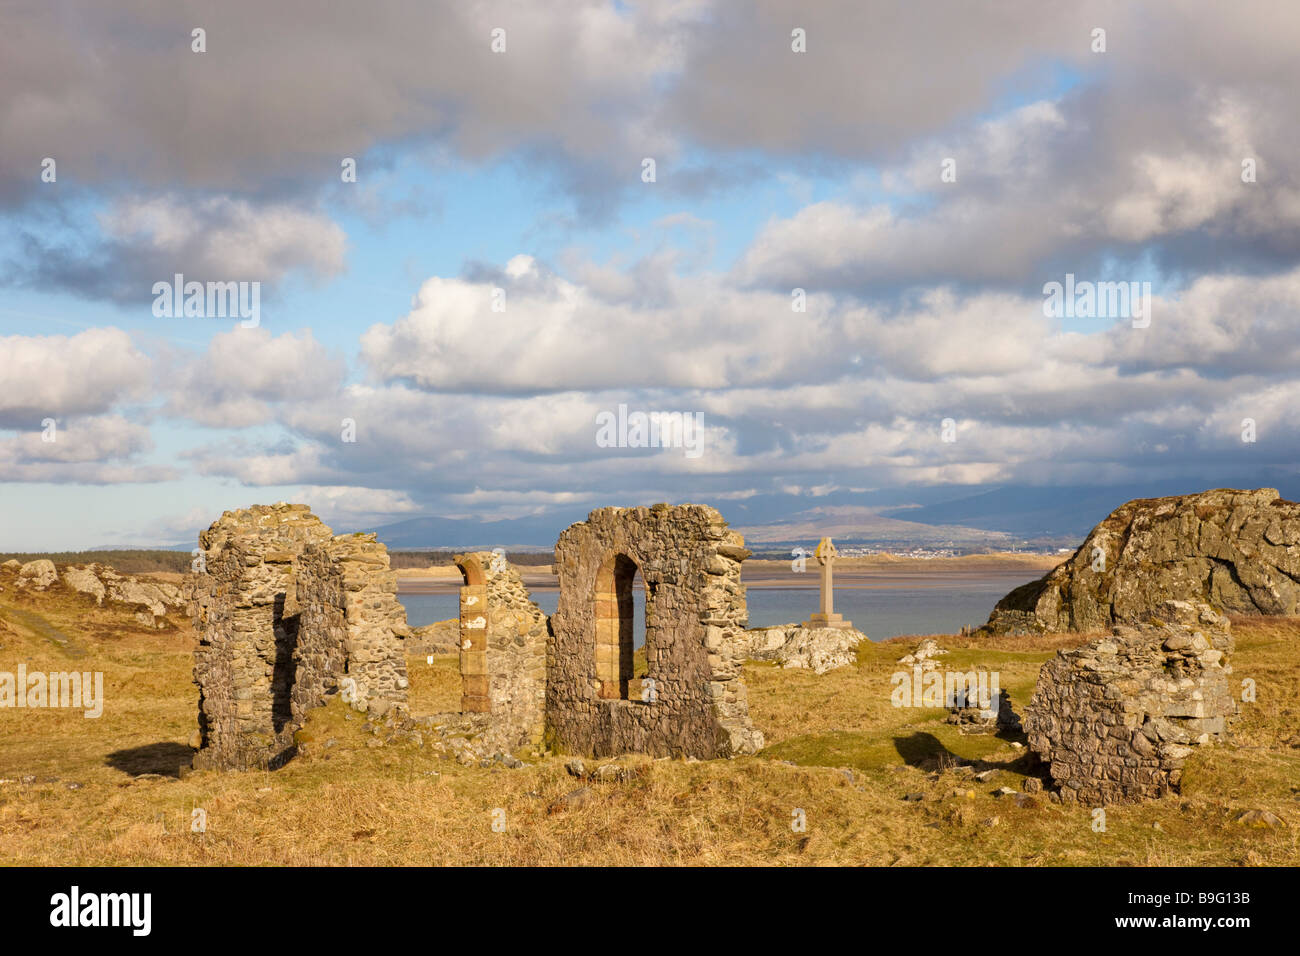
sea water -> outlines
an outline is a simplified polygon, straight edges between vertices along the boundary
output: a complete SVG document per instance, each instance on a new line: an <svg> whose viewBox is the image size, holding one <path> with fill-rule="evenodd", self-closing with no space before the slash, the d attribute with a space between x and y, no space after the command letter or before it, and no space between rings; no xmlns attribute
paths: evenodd
<svg viewBox="0 0 1300 956"><path fill-rule="evenodd" d="M953 634L965 626L981 626L999 599L1015 587L1041 576L1042 571L1026 573L1023 578L1005 575L983 579L964 576L949 583L929 578L923 587L893 586L836 588L834 610L875 641L901 635ZM818 590L814 587L748 587L747 596L750 628L793 623L805 620L818 609ZM454 593L398 593L413 628L458 616L458 595ZM634 588L635 646L644 644L644 592ZM558 589L533 589L530 596L548 616L556 611Z"/></svg>

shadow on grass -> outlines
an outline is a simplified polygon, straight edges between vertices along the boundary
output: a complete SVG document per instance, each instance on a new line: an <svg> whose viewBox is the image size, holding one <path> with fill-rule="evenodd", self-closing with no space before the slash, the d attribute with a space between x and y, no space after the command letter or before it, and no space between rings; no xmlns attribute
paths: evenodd
<svg viewBox="0 0 1300 956"><path fill-rule="evenodd" d="M977 772L989 769L1010 770L1028 775L1034 772L1037 762L1032 752L1027 751L1011 764L987 761L982 759L965 757L952 751L935 735L923 731L904 736L893 737L894 748L905 764L927 771L939 770L957 766L970 766ZM1000 732L994 737L1004 740L1024 740L1023 735L1013 732Z"/></svg>
<svg viewBox="0 0 1300 956"><path fill-rule="evenodd" d="M114 768L132 776L141 776L145 774L156 774L179 779L182 767L189 768L194 752L188 745L171 742L160 742L144 746L116 751L108 755L106 763Z"/></svg>

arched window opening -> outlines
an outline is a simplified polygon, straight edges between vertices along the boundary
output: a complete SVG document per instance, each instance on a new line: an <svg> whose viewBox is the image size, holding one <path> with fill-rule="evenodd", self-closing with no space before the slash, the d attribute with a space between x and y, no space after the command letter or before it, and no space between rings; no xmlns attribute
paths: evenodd
<svg viewBox="0 0 1300 956"><path fill-rule="evenodd" d="M617 554L609 557L598 571L595 593L596 671L599 697L603 699L629 699L630 684L634 677L635 629L635 604L632 587L638 574L637 564L625 555Z"/></svg>

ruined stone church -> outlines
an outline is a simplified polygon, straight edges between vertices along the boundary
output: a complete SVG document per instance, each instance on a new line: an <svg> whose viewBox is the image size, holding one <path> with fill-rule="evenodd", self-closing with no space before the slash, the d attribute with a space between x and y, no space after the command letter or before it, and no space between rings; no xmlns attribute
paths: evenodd
<svg viewBox="0 0 1300 956"><path fill-rule="evenodd" d="M739 569L749 550L713 507L688 505L598 509L562 533L554 551L560 603L549 619L530 598L516 569L490 551L456 556L463 580L459 603L461 712L437 717L502 752L539 745L596 757L636 751L657 756L724 757L761 750L764 738L751 724L742 676L747 608ZM193 673L200 692L197 768L278 767L295 754L294 736L309 712L336 694L373 716L407 710L406 638L410 635L387 550L372 534L336 535L303 505L277 504L226 513L200 536L201 552L190 607L200 639ZM630 693L633 676L632 582L638 570L645 582L646 670L639 693Z"/></svg>

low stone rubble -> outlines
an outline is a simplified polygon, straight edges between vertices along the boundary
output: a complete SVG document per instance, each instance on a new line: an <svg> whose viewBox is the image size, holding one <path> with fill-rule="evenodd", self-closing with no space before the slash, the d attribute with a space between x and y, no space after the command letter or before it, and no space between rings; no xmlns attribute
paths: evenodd
<svg viewBox="0 0 1300 956"><path fill-rule="evenodd" d="M914 651L898 659L898 663L914 667L919 666L924 673L933 670L937 667L937 662L932 659L949 652L940 647L936 641L930 638L922 639Z"/></svg>
<svg viewBox="0 0 1300 956"><path fill-rule="evenodd" d="M454 618L411 629L411 635L407 640L407 653L411 655L448 654L455 654L459 652L459 620Z"/></svg>
<svg viewBox="0 0 1300 956"><path fill-rule="evenodd" d="M957 726L960 733L964 735L999 734L1016 734L1022 732L1022 720L1014 711L1009 692L999 691L996 701L981 702L975 694L971 694L951 709L945 723Z"/></svg>

